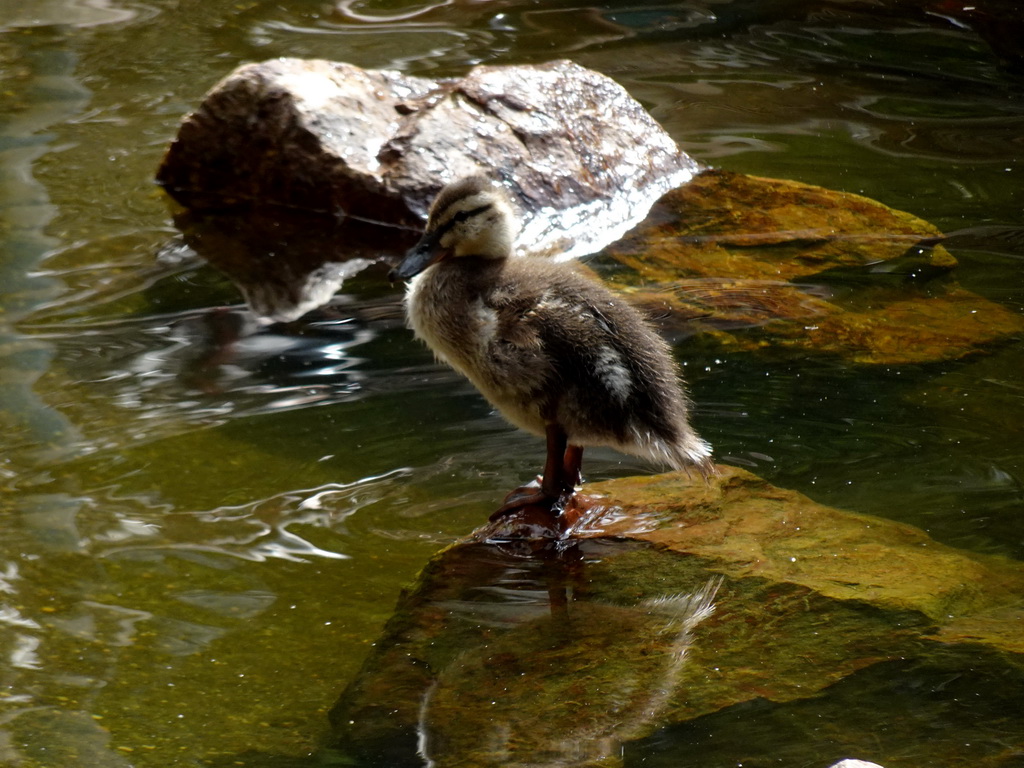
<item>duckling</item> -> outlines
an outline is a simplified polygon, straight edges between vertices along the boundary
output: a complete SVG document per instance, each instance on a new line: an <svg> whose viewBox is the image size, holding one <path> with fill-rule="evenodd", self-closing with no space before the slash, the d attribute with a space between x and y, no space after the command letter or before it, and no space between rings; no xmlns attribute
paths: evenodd
<svg viewBox="0 0 1024 768"><path fill-rule="evenodd" d="M469 379L503 417L517 427L546 439L547 456L540 482L511 491L491 520L533 504L557 515L581 480L580 471L584 447L606 446L677 469L694 467L705 476L713 471L710 448L689 425L688 405L669 346L631 305L570 263L511 255L519 223L505 190L479 174L452 183L440 190L429 211L425 234L389 274L390 281L409 280L405 301L408 325L438 358Z"/></svg>

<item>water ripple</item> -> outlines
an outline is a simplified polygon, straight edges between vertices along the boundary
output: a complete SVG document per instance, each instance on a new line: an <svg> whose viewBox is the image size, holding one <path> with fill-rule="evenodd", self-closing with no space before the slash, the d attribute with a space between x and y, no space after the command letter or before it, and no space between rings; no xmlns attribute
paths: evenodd
<svg viewBox="0 0 1024 768"><path fill-rule="evenodd" d="M242 310L205 310L104 322L39 325L32 327L33 339L52 344L72 377L62 388L77 390L78 400L65 411L86 434L81 452L115 448L176 434L200 426L215 426L228 420L360 399L365 379L361 369L364 360L354 352L378 337L376 329L351 320L306 327L301 334L261 326L251 314Z"/></svg>
<svg viewBox="0 0 1024 768"><path fill-rule="evenodd" d="M245 504L220 507L200 512L168 514L162 517L158 532L100 549L97 556L111 558L137 558L141 555L158 555L162 557L177 553L202 553L227 556L253 562L264 562L271 558L306 563L312 558L335 560L349 559L350 555L338 550L347 534L346 521L362 509L380 501L398 479L410 476L410 469L400 468L381 475L363 478L351 483L330 483L313 488L292 490ZM313 539L328 538L334 548L317 544Z"/></svg>

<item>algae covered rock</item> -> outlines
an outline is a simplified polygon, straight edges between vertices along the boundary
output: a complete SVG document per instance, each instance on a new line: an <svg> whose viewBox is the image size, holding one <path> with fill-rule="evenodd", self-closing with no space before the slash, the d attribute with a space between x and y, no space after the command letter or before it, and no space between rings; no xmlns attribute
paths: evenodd
<svg viewBox="0 0 1024 768"><path fill-rule="evenodd" d="M356 680L344 691L331 713L339 750L397 764L420 748L436 765L616 765L623 746L665 727L707 719L756 702L785 710L835 695L841 702L847 686L876 685L896 665L913 664L939 677L959 674L1024 676L1024 651L1018 638L1024 576L1021 563L951 549L909 526L826 507L794 492L774 487L743 470L722 467L720 476L698 485L677 474L619 480L587 486L590 508L568 536L543 548L503 538L501 521L484 527L468 540L437 555L406 595ZM900 731L940 765L946 746L922 747L929 735L908 726ZM978 765L998 765L998 749L981 755L968 750ZM941 711L933 722L955 715Z"/></svg>
<svg viewBox="0 0 1024 768"><path fill-rule="evenodd" d="M663 318L666 330L704 331L708 340L728 350L833 355L871 364L908 364L960 358L1024 331L1024 317L955 284L956 259L942 246L942 233L926 222L863 197L790 181L754 177L722 171L706 171L686 185L663 196L645 221L603 253L629 270L615 275L616 285Z"/></svg>

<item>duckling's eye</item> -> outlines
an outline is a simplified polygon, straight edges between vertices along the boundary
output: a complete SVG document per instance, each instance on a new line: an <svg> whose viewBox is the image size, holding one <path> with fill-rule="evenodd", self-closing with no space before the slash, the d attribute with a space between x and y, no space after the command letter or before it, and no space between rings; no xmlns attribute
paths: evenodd
<svg viewBox="0 0 1024 768"><path fill-rule="evenodd" d="M487 211L492 207L491 204L485 204L477 208L465 211L461 211L455 214L452 219L452 223L463 222L468 220Z"/></svg>
<svg viewBox="0 0 1024 768"><path fill-rule="evenodd" d="M492 205L488 203L476 208L455 213L453 216L434 230L436 236L444 235L452 229L458 224L462 223L491 209Z"/></svg>

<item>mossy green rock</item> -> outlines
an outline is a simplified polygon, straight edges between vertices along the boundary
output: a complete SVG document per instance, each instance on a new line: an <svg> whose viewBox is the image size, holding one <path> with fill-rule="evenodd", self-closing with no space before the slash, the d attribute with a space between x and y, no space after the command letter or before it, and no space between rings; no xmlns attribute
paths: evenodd
<svg viewBox="0 0 1024 768"><path fill-rule="evenodd" d="M611 523L590 522L606 535L636 538L677 553L708 558L712 569L733 578L759 577L774 583L797 584L830 599L864 602L886 610L917 612L939 625L997 607L1019 603L1024 595L1024 565L1001 558L971 554L937 543L916 527L839 510L816 503L801 493L778 488L742 469L723 466L712 482L692 484L677 474L634 477L587 486L587 495L608 494L600 503L614 509L629 509L629 516L617 515ZM637 531L636 520L644 521L645 530Z"/></svg>
<svg viewBox="0 0 1024 768"><path fill-rule="evenodd" d="M774 487L745 471L726 467L707 484L676 474L611 481L586 487L590 508L564 540L543 544L508 539L508 523L491 524L437 556L402 600L377 648L331 713L343 749L393 758L418 746L439 766L616 765L621 745L671 723L683 723L757 700L788 707L876 666L910 659L972 665L979 659L1019 675L1024 667L1024 644L1020 642L1024 565L944 547L913 527L821 506L801 494ZM685 596L718 587L712 616L696 617Z"/></svg>
<svg viewBox="0 0 1024 768"><path fill-rule="evenodd" d="M619 287L644 305L669 309L667 325L683 323L691 330L702 330L725 349L756 350L768 347L804 354L830 354L869 364L905 364L960 358L1024 331L1024 317L958 286L954 280L957 261L939 243L942 234L927 222L864 197L785 180L767 179L721 171L707 171L686 185L663 196L643 223L603 253L629 269L614 278Z"/></svg>

